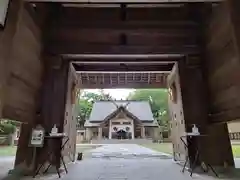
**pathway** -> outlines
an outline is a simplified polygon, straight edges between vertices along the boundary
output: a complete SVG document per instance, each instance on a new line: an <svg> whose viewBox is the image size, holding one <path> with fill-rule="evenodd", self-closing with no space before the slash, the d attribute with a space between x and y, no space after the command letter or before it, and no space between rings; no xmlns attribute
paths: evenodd
<svg viewBox="0 0 240 180"><path fill-rule="evenodd" d="M92 150L88 153L88 157L82 160L68 166L69 174L62 174L62 180L156 180L160 179L177 180L216 180L216 178L205 176L200 176L196 174L193 175L193 178L190 177L188 172L182 173L181 172L182 167L173 162L170 156L166 154L157 152L147 148L138 145L132 144L113 144L109 145L102 145L102 146ZM57 180L59 179L57 175L53 175L37 178L35 179L39 180ZM23 178L29 180L33 178L30 177L26 178Z"/></svg>
<svg viewBox="0 0 240 180"><path fill-rule="evenodd" d="M155 180L159 179L180 180L192 180L188 173L182 174L181 171L181 167L173 162L168 155L163 153L159 153L144 147L138 145L130 144L114 144L110 145L104 145L100 147L90 151L90 158L79 161L73 165L69 169L69 173L63 177L63 180L110 180ZM194 175L194 180L211 180L212 178L198 176Z"/></svg>
<svg viewBox="0 0 240 180"><path fill-rule="evenodd" d="M148 148L134 144L107 144L109 145L104 145L98 148L91 150L90 153L92 158L122 158L126 159L133 158L151 158L155 157L156 158L166 159L171 159L171 156L167 154L159 152L157 152Z"/></svg>
<svg viewBox="0 0 240 180"><path fill-rule="evenodd" d="M12 156L7 157L9 156L5 157L0 157L0 179L1 179L7 175L10 169L12 169L14 166L14 162L15 158L16 157Z"/></svg>

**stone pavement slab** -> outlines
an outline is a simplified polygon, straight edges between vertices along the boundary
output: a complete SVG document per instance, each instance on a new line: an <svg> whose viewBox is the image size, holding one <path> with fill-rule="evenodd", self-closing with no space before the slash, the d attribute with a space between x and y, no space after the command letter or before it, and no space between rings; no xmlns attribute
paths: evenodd
<svg viewBox="0 0 240 180"><path fill-rule="evenodd" d="M0 157L0 179L1 179L7 175L9 171L9 170L13 169L14 165L15 157L13 156L7 156L5 157Z"/></svg>
<svg viewBox="0 0 240 180"><path fill-rule="evenodd" d="M169 155L165 158L166 154L157 152L147 148L138 145L132 144L113 144L109 145L104 145L91 151L91 155L89 159L85 159L77 162L69 168L69 173L63 177L63 180L190 180L194 179L199 180L211 180L214 178L208 177L197 176L195 173L193 178L190 177L188 172L184 173L185 174L181 173L181 167L172 161Z"/></svg>
<svg viewBox="0 0 240 180"><path fill-rule="evenodd" d="M165 154L160 153L138 145L131 145L129 144L125 145L122 144L118 145L104 145L93 150L91 150L91 156L87 158L69 165L68 168L69 174L62 174L61 180L216 180L216 178L212 177L193 174L193 177L190 177L189 172L181 173L182 167L177 164L170 158L165 158ZM37 178L37 180L57 180L59 179L57 175L52 176ZM96 158L96 153L98 155Z"/></svg>
<svg viewBox="0 0 240 180"><path fill-rule="evenodd" d="M193 180L193 179L198 180L210 180L214 179L210 177L205 177L194 174L192 179L188 173L189 172L181 173L181 167L173 162L172 160L166 159L147 158L139 159L121 159L123 158L102 159L87 159L77 163L69 169L69 173L63 177L63 180Z"/></svg>
<svg viewBox="0 0 240 180"><path fill-rule="evenodd" d="M92 150L88 153L91 154L92 159L93 158L134 158L143 157L141 158L148 157L156 157L167 158L171 158L171 156L167 154L159 152L157 152L148 148L135 144L109 144L107 145L102 145L102 146Z"/></svg>

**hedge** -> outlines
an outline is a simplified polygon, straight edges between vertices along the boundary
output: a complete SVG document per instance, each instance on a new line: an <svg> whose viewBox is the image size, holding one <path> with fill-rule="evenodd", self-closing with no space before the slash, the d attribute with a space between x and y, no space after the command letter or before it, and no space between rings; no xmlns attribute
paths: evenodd
<svg viewBox="0 0 240 180"><path fill-rule="evenodd" d="M3 135L13 134L15 132L16 126L9 122L3 122L5 123L0 123L0 134Z"/></svg>

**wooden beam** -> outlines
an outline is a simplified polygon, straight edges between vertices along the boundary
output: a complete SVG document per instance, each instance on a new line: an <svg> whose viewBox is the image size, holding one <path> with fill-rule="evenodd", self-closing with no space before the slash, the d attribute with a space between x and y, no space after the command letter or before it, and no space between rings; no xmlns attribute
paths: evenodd
<svg viewBox="0 0 240 180"><path fill-rule="evenodd" d="M113 83L112 78L112 74L108 75L110 76L110 85L114 84Z"/></svg>
<svg viewBox="0 0 240 180"><path fill-rule="evenodd" d="M199 26L190 25L186 25L177 24L171 23L167 24L156 22L158 23L151 23L142 21L140 22L130 22L124 21L119 23L115 22L102 22L100 25L99 22L94 22L83 24L85 23L74 26L68 25L61 25L55 30L53 34L57 37L70 38L74 36L79 37L83 37L80 35L84 34L88 35L93 33L102 35L106 34L117 35L123 34L123 33L127 35L136 34L151 35L151 34L160 36L177 37L184 37L188 36L193 37L199 35L198 28ZM76 33L74 34L65 34L67 33Z"/></svg>
<svg viewBox="0 0 240 180"><path fill-rule="evenodd" d="M125 27L132 23L135 23L131 27L137 26L145 24L143 27L147 26L148 28L153 27L157 25L162 27L167 25L170 26L176 25L181 26L189 26L193 25L194 26L198 24L192 16L189 16L189 7L184 5L179 7L164 7L162 8L153 6L150 8L127 8L127 17L126 21L121 21L120 17L121 9L119 8L100 8L70 7L63 7L63 11L58 14L58 19L59 19L57 28L69 26L74 27L78 26L82 28L85 27L92 28L96 28L96 24L99 27L110 27L110 26L118 28Z"/></svg>
<svg viewBox="0 0 240 180"><path fill-rule="evenodd" d="M187 55L196 54L196 55L200 53L199 47L197 45L179 46L173 47L175 46L128 46L108 45L86 44L78 44L80 43L72 44L62 44L56 43L58 44L53 44L47 47L46 51L53 54L65 55L70 54L74 55L75 54L128 54L180 54Z"/></svg>
<svg viewBox="0 0 240 180"><path fill-rule="evenodd" d="M120 74L118 72L117 77L117 84L120 85Z"/></svg>
<svg viewBox="0 0 240 180"><path fill-rule="evenodd" d="M90 79L88 74L87 73L87 79L89 83L90 81Z"/></svg>
<svg viewBox="0 0 240 180"><path fill-rule="evenodd" d="M138 88L136 89L140 88L144 89L149 88L167 88L167 87L166 83L153 83L149 84L146 82L133 82L135 83L128 82L128 83L124 84L126 83L118 84L119 83L106 84L99 84L101 83L95 84L91 83L83 84L79 84L79 88L80 87L84 89L95 89L104 88L108 89L117 88Z"/></svg>
<svg viewBox="0 0 240 180"><path fill-rule="evenodd" d="M77 74L85 74L83 73L91 74L102 73L111 75L109 74L117 74L121 73L132 74L138 73L136 74L142 73L146 74L151 73L157 73L164 74L168 74L172 71L140 71L142 72L134 71L124 71L120 72L116 71L101 71L103 72L99 71L76 71ZM135 79L136 81L137 77L136 75L134 81Z"/></svg>
<svg viewBox="0 0 240 180"><path fill-rule="evenodd" d="M136 63L136 62L141 63L153 63L155 62L167 64L169 62L175 62L183 58L185 56L181 54L66 54L61 56L65 59L68 59L72 61L74 61L74 63L86 63L90 64L91 63L95 64L98 63L102 64L111 63Z"/></svg>
<svg viewBox="0 0 240 180"><path fill-rule="evenodd" d="M70 22L68 17L64 17L58 25L58 28L64 28L62 29L71 28L92 29L117 29L119 30L130 29L136 30L141 28L142 29L151 29L172 28L186 28L197 29L199 26L199 24L189 19L181 20L173 20L169 21L165 20L166 21L154 20L146 20L142 19L141 21L135 21L131 20L125 21L105 21L101 20L97 21L98 20L92 21L86 21L86 19L82 21L72 19Z"/></svg>
<svg viewBox="0 0 240 180"><path fill-rule="evenodd" d="M129 83L128 82L128 74L126 73L124 74L125 78L125 84Z"/></svg>
<svg viewBox="0 0 240 180"><path fill-rule="evenodd" d="M81 45L86 44L112 45L141 45L162 46L173 45L173 46L196 45L198 44L199 32L198 34L197 30L187 29L168 28L162 29L143 29L145 28L139 29L117 29L113 28L105 29L92 29L70 28L61 28L54 32L49 41L50 45L53 44L77 44Z"/></svg>
<svg viewBox="0 0 240 180"><path fill-rule="evenodd" d="M148 85L151 81L151 73L148 73Z"/></svg>
<svg viewBox="0 0 240 180"><path fill-rule="evenodd" d="M105 77L103 73L102 75L102 82L104 85L105 81Z"/></svg>
<svg viewBox="0 0 240 180"><path fill-rule="evenodd" d="M105 3L109 4L122 3L130 4L132 3L137 4L144 3L148 4L155 3L188 3L205 2L220 2L224 0L113 0L115 1L109 0L24 0L27 2L38 3L47 2L64 3Z"/></svg>
<svg viewBox="0 0 240 180"><path fill-rule="evenodd" d="M74 66L76 71L80 72L82 71L86 72L89 71L102 72L106 71L117 72L136 71L136 72L149 71L153 72L156 71L171 71L173 66L173 64L167 64L155 65L157 64L149 65L138 65L134 64L130 65L122 64L117 64L103 65L97 64L99 65L89 65L84 64L80 65L81 64L75 64Z"/></svg>
<svg viewBox="0 0 240 180"><path fill-rule="evenodd" d="M83 81L82 80L82 76L80 76L79 79L78 85L80 83L81 85Z"/></svg>

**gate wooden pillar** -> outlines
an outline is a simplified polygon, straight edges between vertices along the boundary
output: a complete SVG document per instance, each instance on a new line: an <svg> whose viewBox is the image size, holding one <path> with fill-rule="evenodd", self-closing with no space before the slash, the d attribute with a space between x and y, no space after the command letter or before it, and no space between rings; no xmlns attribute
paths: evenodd
<svg viewBox="0 0 240 180"><path fill-rule="evenodd" d="M40 124L44 127L46 132L51 132L52 127L56 124L57 127L60 133L64 131L65 108L68 83L69 62L57 56L45 55L44 57L45 69L41 94L39 98L40 103L39 108L39 117L37 120L36 124ZM43 162L47 153L48 148L53 148L56 150L55 154L60 154L60 148L61 144L59 144L59 148L53 147L49 144L46 144L43 149L39 149L37 153L36 165ZM60 167L60 159L57 159L53 164Z"/></svg>
<svg viewBox="0 0 240 180"><path fill-rule="evenodd" d="M236 0L227 0L227 8L229 13L232 29L233 38L235 46L235 50L237 51L238 58L240 58L240 23L240 14L239 10L240 6L240 2Z"/></svg>
<svg viewBox="0 0 240 180"><path fill-rule="evenodd" d="M78 92L77 88L78 82L76 73L74 68L70 63L69 67L68 78L67 90L65 108L64 127L64 132L69 136L69 140L63 152L64 157L66 162L73 161L75 160L76 150L76 143L77 129L76 124L77 126L76 116L76 112L77 112L75 104L76 104L76 97Z"/></svg>
<svg viewBox="0 0 240 180"><path fill-rule="evenodd" d="M23 171L31 169L31 166L33 154L32 148L29 148L29 139L32 127L35 125L37 101L36 97L41 86L41 72L42 68L41 64L42 38L42 32L40 29L40 25L34 21L25 7L23 0L13 0L15 1L10 1L7 16L5 27L0 30L0 117L6 118L18 121L23 123L21 130L21 135L18 144L18 148L16 156L15 167L19 167ZM43 20L44 16L37 20Z"/></svg>
<svg viewBox="0 0 240 180"><path fill-rule="evenodd" d="M181 90L183 107L184 120L185 126L186 131L191 132L192 124L196 124L199 128L201 133L209 135L207 137L203 138L200 143L200 149L202 153L203 158L207 160L211 164L215 166L223 167L226 163L230 166L234 166L233 154L232 156L231 146L227 129L226 124L222 124L216 125L211 124L209 115L208 111L209 109L209 105L208 96L209 98L208 90L207 81L204 74L205 72L203 68L203 62L193 57L188 57L188 59L183 60L179 62L179 70L181 86ZM193 155L195 150L191 149L187 152ZM189 62L196 62L192 63Z"/></svg>

